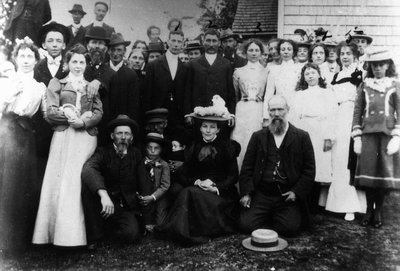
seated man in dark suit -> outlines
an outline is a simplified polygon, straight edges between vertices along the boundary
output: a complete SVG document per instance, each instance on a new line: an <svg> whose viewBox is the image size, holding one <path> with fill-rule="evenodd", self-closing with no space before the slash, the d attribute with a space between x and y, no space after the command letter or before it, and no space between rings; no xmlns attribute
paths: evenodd
<svg viewBox="0 0 400 271"><path fill-rule="evenodd" d="M296 235L299 231L301 225L307 225L308 217L307 198L312 188L315 177L315 163L313 147L308 133L293 126L286 120L289 108L284 97L276 95L269 100L269 112L271 119L271 123L268 127L254 133L250 139L241 170L239 182L241 197L240 203L243 207L240 215L239 226L243 231L248 233L260 228L270 228L287 237Z"/></svg>
<svg viewBox="0 0 400 271"><path fill-rule="evenodd" d="M91 24L87 26L86 27L86 31L87 31L91 30L89 29L96 26L104 28L106 32L107 37L111 38L111 34L115 33L115 28L103 22L104 19L109 9L107 3L99 1L95 3L95 7L94 11L95 15L95 21Z"/></svg>
<svg viewBox="0 0 400 271"><path fill-rule="evenodd" d="M70 32L71 38L68 44L67 45L67 50L71 48L74 44L80 43L85 46L85 35L86 31L85 27L82 26L81 23L82 18L86 15L86 13L83 9L82 5L78 4L74 4L72 9L68 12L72 14L73 22L68 28Z"/></svg>
<svg viewBox="0 0 400 271"><path fill-rule="evenodd" d="M82 200L85 217L86 228L88 245L88 249L94 249L96 243L107 233L114 235L119 241L131 243L137 240L140 235L140 229L137 217L140 213L137 193L142 194L143 191L148 191L149 188L139 188L139 180L138 167L142 159L141 153L138 148L132 146L133 138L137 135L138 129L137 123L125 115L120 115L109 123L108 127L111 134L111 138L113 142L104 147L98 147L93 155L84 165L82 171Z"/></svg>

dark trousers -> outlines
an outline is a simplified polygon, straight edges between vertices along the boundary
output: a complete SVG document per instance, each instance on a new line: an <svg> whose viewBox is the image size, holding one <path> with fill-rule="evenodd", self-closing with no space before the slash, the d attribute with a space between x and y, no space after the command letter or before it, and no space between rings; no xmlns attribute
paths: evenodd
<svg viewBox="0 0 400 271"><path fill-rule="evenodd" d="M122 207L116 202L114 202L114 214L105 220L100 214L102 207L99 196L97 194L93 194L85 185L82 185L82 200L85 219L86 232L88 243L89 243L102 239L106 234L110 234L118 241L126 243L130 243L136 241L140 236L140 227L135 212L126 207Z"/></svg>
<svg viewBox="0 0 400 271"><path fill-rule="evenodd" d="M298 232L301 225L301 209L298 201L294 202L285 202L285 197L278 195L267 195L260 191L256 191L252 197L250 208L242 208L239 220L239 226L242 231L249 233L257 229L266 228L275 230L278 234L283 235L288 237L295 236Z"/></svg>

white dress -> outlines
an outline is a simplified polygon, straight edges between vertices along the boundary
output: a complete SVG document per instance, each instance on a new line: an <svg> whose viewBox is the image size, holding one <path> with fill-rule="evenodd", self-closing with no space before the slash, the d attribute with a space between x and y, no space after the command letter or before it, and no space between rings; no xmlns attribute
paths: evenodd
<svg viewBox="0 0 400 271"><path fill-rule="evenodd" d="M82 246L87 245L84 215L81 198L81 170L83 165L94 152L97 145L97 137L91 135L84 129L76 129L69 127L62 131L55 131L52 138L49 155L42 187L41 191L39 208L36 220L32 243L37 244L44 244L51 243L58 246L72 247L73 246ZM67 96L69 91L60 90L59 101L63 100L64 92ZM80 95L77 95L75 106L80 109Z"/></svg>
<svg viewBox="0 0 400 271"><path fill-rule="evenodd" d="M262 98L263 99L267 77L266 69L258 62L254 63L248 62L248 64L243 67L236 69L233 75L233 82L237 99L235 125L232 135L232 139L238 142L241 146L241 151L238 157L238 164L240 170L242 165L242 164L249 140L252 134L262 128L263 106ZM259 97L259 101L255 101L257 97Z"/></svg>
<svg viewBox="0 0 400 271"><path fill-rule="evenodd" d="M351 75L355 70L356 66L355 64L339 72L335 80L336 82L332 87L339 105L336 117L336 128L337 134L336 141L332 149L333 163L333 177L331 185L329 189L326 206L326 210L338 213L365 212L365 196L363 191L356 191L355 187L350 185L350 172L348 169L348 163L350 139L352 127L352 123L354 107L354 103L356 96L357 87L347 80L351 79Z"/></svg>
<svg viewBox="0 0 400 271"><path fill-rule="evenodd" d="M315 181L322 183L330 183L332 180L332 151L323 152L324 140L329 139L333 141L335 138L334 121L336 110L336 101L332 89L328 88L322 88L317 85L309 88L303 91L297 91L293 98L292 109L292 121L295 126L308 132L310 136L313 145L316 165L316 174Z"/></svg>
<svg viewBox="0 0 400 271"><path fill-rule="evenodd" d="M289 61L284 61L279 65L270 65L269 71L264 99L264 103L263 116L264 119L269 119L268 106L268 101L272 96L277 94L282 95L286 98L290 107L291 104L291 100L295 92L296 85L300 78L301 69L303 65L299 63L295 63L291 60Z"/></svg>

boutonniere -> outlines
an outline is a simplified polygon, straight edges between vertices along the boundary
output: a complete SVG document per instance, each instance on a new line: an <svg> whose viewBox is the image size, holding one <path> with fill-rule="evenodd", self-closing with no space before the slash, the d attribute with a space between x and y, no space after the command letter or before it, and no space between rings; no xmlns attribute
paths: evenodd
<svg viewBox="0 0 400 271"><path fill-rule="evenodd" d="M161 163L157 161L156 163L155 161L155 167L158 168L159 168L163 165Z"/></svg>

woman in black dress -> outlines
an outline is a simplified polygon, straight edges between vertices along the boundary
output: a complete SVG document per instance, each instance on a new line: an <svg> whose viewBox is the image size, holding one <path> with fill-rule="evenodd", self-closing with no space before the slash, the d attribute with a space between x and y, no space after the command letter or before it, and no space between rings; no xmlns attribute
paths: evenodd
<svg viewBox="0 0 400 271"><path fill-rule="evenodd" d="M181 182L185 187L179 194L171 208L165 223L159 228L161 232L183 245L189 245L200 244L206 242L211 238L234 232L236 219L235 212L239 198L235 185L238 179L238 167L234 149L229 142L218 136L222 122L229 119L222 116L201 116L197 114L191 114L198 122L201 135L192 145L188 150L186 154L186 161L180 171L180 176Z"/></svg>

